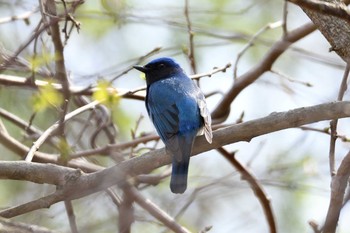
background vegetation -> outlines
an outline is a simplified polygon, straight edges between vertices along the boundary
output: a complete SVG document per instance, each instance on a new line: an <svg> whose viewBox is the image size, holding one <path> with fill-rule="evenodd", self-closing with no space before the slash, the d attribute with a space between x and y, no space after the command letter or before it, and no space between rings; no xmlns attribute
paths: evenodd
<svg viewBox="0 0 350 233"><path fill-rule="evenodd" d="M350 174L349 140L348 136L350 109L346 87L349 70L347 66L350 30L349 15L344 5L336 5L339 1L289 1L266 0L262 1L194 0L175 1L105 0L44 0L36 1L0 1L0 217L0 232L264 232L350 232L348 179ZM170 161L147 115L144 105L145 79L131 66L145 63L161 55L175 58L189 75L195 78L206 96L213 119L214 136L212 145L208 145L202 138L198 138L190 164L189 189L182 195L173 195L169 189Z"/></svg>

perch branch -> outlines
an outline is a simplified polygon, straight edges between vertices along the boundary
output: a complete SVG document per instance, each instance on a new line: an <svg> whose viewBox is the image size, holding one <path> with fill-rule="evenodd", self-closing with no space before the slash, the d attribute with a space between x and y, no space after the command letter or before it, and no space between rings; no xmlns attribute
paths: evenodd
<svg viewBox="0 0 350 233"><path fill-rule="evenodd" d="M77 173L72 179L65 179L65 184L55 193L37 200L37 204L25 204L0 211L0 216L11 217L26 213L33 210L46 207L63 200L71 200L83 197L99 191L104 190L113 185L124 183L126 177L133 177L140 174L146 174L157 168L170 163L171 159L166 153L165 149L164 148L148 152L143 155L122 162L112 167L92 173L87 174L82 172ZM255 137L285 129L292 128L320 121L341 118L350 117L350 102L345 101L329 103L308 107L299 108L285 112L274 113L262 118L234 125L214 131L212 144L208 144L203 136L197 138L194 147L193 155L194 155L240 141L249 141ZM2 169L3 163L0 163L0 172ZM10 166L10 161L5 166ZM31 162L26 164L31 167ZM26 205L30 205L28 209ZM46 203L44 206L42 202Z"/></svg>

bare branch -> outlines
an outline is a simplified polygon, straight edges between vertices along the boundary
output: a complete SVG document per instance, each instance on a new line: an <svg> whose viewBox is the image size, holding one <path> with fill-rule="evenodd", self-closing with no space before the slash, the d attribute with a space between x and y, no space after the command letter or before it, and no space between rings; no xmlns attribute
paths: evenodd
<svg viewBox="0 0 350 233"><path fill-rule="evenodd" d="M62 85L59 83L50 83L46 81L42 80L37 80L36 79L34 83L29 83L26 78L21 77L17 76L2 74L0 74L0 83L1 85L12 86L16 86L34 89L36 89L39 87L43 87L48 85L52 85L52 87L59 91L63 91ZM141 100L144 100L145 95L141 93L137 94L133 94L135 93L145 89L145 87L141 87L143 88L138 88L135 90L130 90L115 88L109 90L118 93L121 97L126 98ZM98 88L92 87L88 87L70 86L70 88L69 92L74 95L86 95L91 96L94 92L98 90Z"/></svg>
<svg viewBox="0 0 350 233"><path fill-rule="evenodd" d="M34 9L36 10L26 12L19 15L18 15L7 17L0 18L0 24L2 24L12 22L18 20L28 20L34 13L38 12L38 9Z"/></svg>
<svg viewBox="0 0 350 233"><path fill-rule="evenodd" d="M65 200L67 201L64 201L65 206L68 217L71 230L72 233L79 233L76 222L73 206L71 201L69 200Z"/></svg>
<svg viewBox="0 0 350 233"><path fill-rule="evenodd" d="M33 157L34 157L35 153L46 140L49 136L53 134L59 127L60 125L60 121L59 121L47 129L38 139L38 140L33 143L33 145L27 155L25 159L28 162L32 161ZM98 101L94 101L90 103L73 111L68 114L66 114L64 118L64 122L68 121L69 120L77 115L82 113L83 112L93 108L101 102Z"/></svg>
<svg viewBox="0 0 350 233"><path fill-rule="evenodd" d="M43 227L34 225L16 222L12 221L8 219L0 218L0 232L7 233L57 233L57 231L53 231Z"/></svg>
<svg viewBox="0 0 350 233"><path fill-rule="evenodd" d="M196 62L195 58L194 49L194 32L193 32L191 23L189 15L189 0L185 0L185 7L184 12L186 20L188 36L189 36L189 50L187 54L188 58L190 62L191 68L193 73L196 74L197 72Z"/></svg>
<svg viewBox="0 0 350 233"><path fill-rule="evenodd" d="M42 131L32 126L31 125L30 127L28 123L17 116L1 108L0 109L0 116L15 124L17 126L24 130L25 130L30 133L34 134L39 135L43 132Z"/></svg>
<svg viewBox="0 0 350 233"><path fill-rule="evenodd" d="M212 114L213 121L214 123L223 122L227 117L230 111L230 106L233 100L238 96L241 91L259 78L264 72L269 71L276 60L280 55L288 49L291 44L306 36L315 30L316 28L313 24L309 23L294 30L289 32L287 36L285 36L274 44L261 61L254 67L244 74L239 77L231 88L216 107Z"/></svg>
<svg viewBox="0 0 350 233"><path fill-rule="evenodd" d="M305 9L307 9L318 12L325 15L334 16L339 18L344 19L349 23L350 23L350 12L349 10L343 2L335 1L334 3L320 0L287 0Z"/></svg>
<svg viewBox="0 0 350 233"><path fill-rule="evenodd" d="M43 184L61 185L65 184L67 178L72 177L80 176L81 172L77 169L70 168L53 164L29 163L22 161L1 161L0 179L23 180Z"/></svg>
<svg viewBox="0 0 350 233"><path fill-rule="evenodd" d="M55 193L38 199L21 205L10 208L0 211L0 215L1 217L10 218L16 216L36 210L45 208L49 208L52 205L59 202L64 200L64 193L61 191L56 191Z"/></svg>
<svg viewBox="0 0 350 233"><path fill-rule="evenodd" d="M241 175L242 179L247 181L254 192L254 193L260 202L264 211L270 230L270 233L276 233L277 231L275 220L272 209L270 199L266 193L265 192L263 188L254 176L236 159L234 153L230 153L222 147L217 149L220 153L222 155L229 161L232 166L234 166Z"/></svg>
<svg viewBox="0 0 350 233"><path fill-rule="evenodd" d="M22 77L4 74L0 74L0 84L8 86L16 86L29 88L36 89L39 87L43 87L49 85L50 85L54 88L59 91L63 91L62 85L59 83L50 83L46 81L42 80L36 80L32 83L28 82L27 79ZM144 100L145 96L145 92L141 92L146 90L146 86L142 86L133 90L129 90L118 88L110 88L110 91L116 93L121 97L129 99ZM69 86L69 92L73 95L86 95L90 96L99 89L96 87L89 87ZM209 71L205 73L190 75L191 79L196 79L204 77L210 77L215 74L221 72L226 72L227 69L231 67L231 63L227 63L227 64L221 67L216 67ZM159 51L155 50L151 53ZM140 60L141 63L144 60Z"/></svg>
<svg viewBox="0 0 350 233"><path fill-rule="evenodd" d="M164 224L166 226L173 231L177 233L189 233L190 231L178 224L177 224L175 220L157 206L150 200L143 197L134 187L130 187L130 189L127 189L127 193L133 198L136 203L146 210L154 217Z"/></svg>
<svg viewBox="0 0 350 233"><path fill-rule="evenodd" d="M54 46L55 62L55 79L61 83L63 92L64 100L61 106L61 110L58 129L59 133L63 140L64 137L64 126L65 116L67 112L68 108L68 103L70 99L69 83L68 81L66 69L65 67L64 52L63 53L64 48L62 43L58 21L53 19L58 18L56 7L56 4L54 0L43 0L45 6L42 13L44 15L48 14L50 18L49 20L50 24L50 29L52 40ZM66 13L67 15L67 10Z"/></svg>
<svg viewBox="0 0 350 233"><path fill-rule="evenodd" d="M322 232L327 233L335 232L340 214L341 209L343 205L344 196L345 190L347 186L350 175L350 151L344 158L341 163L336 173L332 179L331 188L331 197L327 215L324 227Z"/></svg>
<svg viewBox="0 0 350 233"><path fill-rule="evenodd" d="M257 38L262 34L268 30L277 28L278 27L283 26L283 22L282 21L278 21L276 22L267 24L267 25L262 28L256 33L252 36L252 37L244 47L237 55L236 61L234 65L234 69L233 76L235 80L237 77L238 64L241 58L248 49L253 46Z"/></svg>
<svg viewBox="0 0 350 233"><path fill-rule="evenodd" d="M125 183L126 178L126 174L133 177L140 174L148 173L157 168L170 163L171 159L166 153L164 148L145 153L143 156L135 157L109 168L91 174L79 173L71 179L65 179L65 184L55 193L27 204L1 211L0 216L11 217L41 208L45 208L53 204L63 200L70 200L80 198L93 193L104 190L112 185ZM324 104L296 109L286 112L273 113L266 117L231 126L214 131L212 144L208 144L203 136L197 138L194 147L193 155L195 155L213 149L219 148L225 145L241 141L248 141L255 137L284 129L296 127L307 124L324 120L348 117L350 116L350 102L344 101ZM8 162L5 164L0 162L0 172L3 166L10 166L11 163L15 166L16 164L12 162ZM24 169L23 172L27 172L25 168L20 166L16 169ZM31 162L26 164L31 167Z"/></svg>
<svg viewBox="0 0 350 233"><path fill-rule="evenodd" d="M333 176L334 176L336 172L335 169L335 148L337 136L337 127L338 121L339 120L335 119L330 122L330 140L329 157L329 161L330 175ZM347 88L347 82L349 74L350 65L348 64L344 72L343 78L340 86L337 100L340 101L342 100L344 95Z"/></svg>
<svg viewBox="0 0 350 233"><path fill-rule="evenodd" d="M193 79L196 79L204 77L210 77L215 74L221 72L227 72L225 71L233 65L231 63L227 63L225 66L221 67L217 67L213 68L213 70L206 73L196 74L188 76Z"/></svg>
<svg viewBox="0 0 350 233"><path fill-rule="evenodd" d="M1 131L0 132L0 140L1 144L11 151L23 158L29 153L30 149L17 140ZM72 160L68 162L68 166L71 167L75 168L79 168L86 172L91 172L103 169L104 167L99 166L89 162L82 160ZM55 155L36 151L33 161L37 162L46 163L58 163L58 155Z"/></svg>
<svg viewBox="0 0 350 233"><path fill-rule="evenodd" d="M350 3L349 0L340 1L332 0L328 1L310 0L299 0L295 2L303 3L300 6L307 15L317 27L317 28L323 35L331 45L330 51L335 51L347 64L350 60L350 34L350 25L349 21L350 17L349 11L346 5Z"/></svg>

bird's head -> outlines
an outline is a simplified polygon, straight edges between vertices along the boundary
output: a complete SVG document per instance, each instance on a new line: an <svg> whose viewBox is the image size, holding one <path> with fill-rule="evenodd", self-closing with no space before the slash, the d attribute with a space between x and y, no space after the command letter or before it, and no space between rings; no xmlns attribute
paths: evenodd
<svg viewBox="0 0 350 233"><path fill-rule="evenodd" d="M134 66L134 68L146 74L146 81L148 86L157 81L168 78L177 73L183 73L183 71L181 67L172 59L167 57L162 57L164 58L160 58L153 60L144 66Z"/></svg>

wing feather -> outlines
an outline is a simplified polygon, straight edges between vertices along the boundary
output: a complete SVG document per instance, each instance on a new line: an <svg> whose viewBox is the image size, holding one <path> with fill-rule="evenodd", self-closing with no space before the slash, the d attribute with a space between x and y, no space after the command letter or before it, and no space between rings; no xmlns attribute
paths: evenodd
<svg viewBox="0 0 350 233"><path fill-rule="evenodd" d="M148 106L149 111L151 119L159 135L166 146L167 151L174 156L176 160L181 161L182 159L181 153L179 153L181 147L179 141L177 134L179 130L179 111L176 105L174 103L161 111L160 112L160 108L155 105Z"/></svg>
<svg viewBox="0 0 350 233"><path fill-rule="evenodd" d="M206 104L204 97L203 95L203 97L198 99L198 106L200 111L200 115L202 116L204 123L204 125L200 134L202 134L204 133L206 140L210 143L212 143L212 138L213 138L211 126L211 116Z"/></svg>

